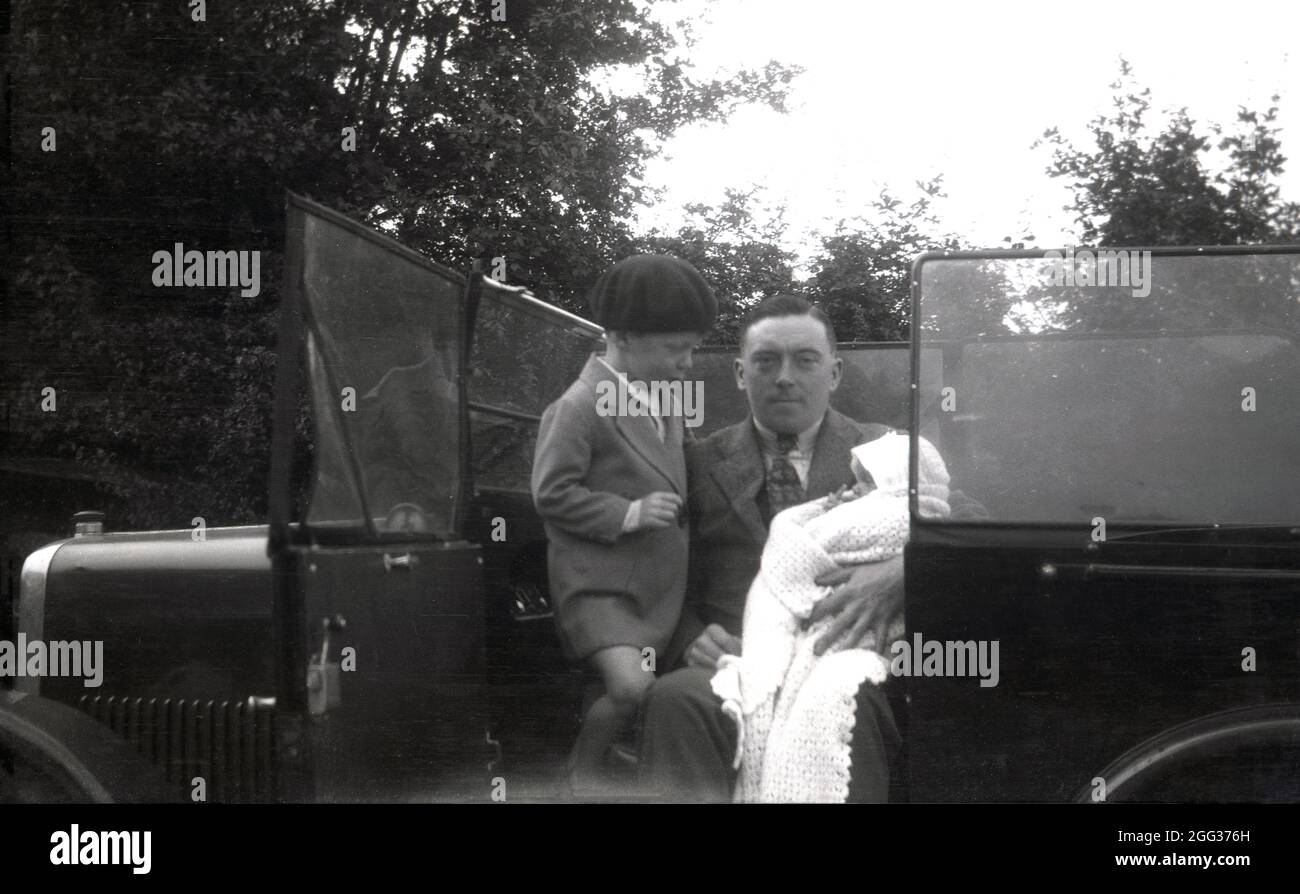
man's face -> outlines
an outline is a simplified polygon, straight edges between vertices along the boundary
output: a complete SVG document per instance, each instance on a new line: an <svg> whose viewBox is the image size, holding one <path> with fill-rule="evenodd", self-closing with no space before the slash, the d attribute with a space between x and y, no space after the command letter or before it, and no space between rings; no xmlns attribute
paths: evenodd
<svg viewBox="0 0 1300 894"><path fill-rule="evenodd" d="M741 346L742 356L734 362L738 387L746 391L754 417L767 428L779 434L796 434L809 428L825 414L831 394L840 383L842 360L834 355L825 327L808 314L767 318L759 321L749 329Z"/></svg>
<svg viewBox="0 0 1300 894"><path fill-rule="evenodd" d="M619 346L628 368L627 372L630 379L647 382L656 381L670 381L683 379L693 364L693 352L700 342L703 334L696 332L675 332L671 333L636 333L618 334Z"/></svg>

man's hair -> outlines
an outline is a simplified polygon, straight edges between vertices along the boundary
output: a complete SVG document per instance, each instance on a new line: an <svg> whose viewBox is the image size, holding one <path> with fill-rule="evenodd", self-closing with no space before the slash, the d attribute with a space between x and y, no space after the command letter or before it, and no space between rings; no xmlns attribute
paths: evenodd
<svg viewBox="0 0 1300 894"><path fill-rule="evenodd" d="M793 316L809 316L821 323L825 330L829 343L832 356L836 353L836 337L831 320L823 310L800 296L786 293L766 298L747 314L741 325L739 335L739 348L742 352L749 329L761 320L778 317Z"/></svg>

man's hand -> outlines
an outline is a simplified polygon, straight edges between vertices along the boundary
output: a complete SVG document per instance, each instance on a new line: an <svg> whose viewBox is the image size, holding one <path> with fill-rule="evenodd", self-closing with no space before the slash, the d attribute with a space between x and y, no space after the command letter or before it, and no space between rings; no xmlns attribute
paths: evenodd
<svg viewBox="0 0 1300 894"><path fill-rule="evenodd" d="M741 640L727 632L724 628L717 624L709 624L687 650L686 659L688 666L705 668L711 670L716 669L718 660L724 655L741 655Z"/></svg>
<svg viewBox="0 0 1300 894"><path fill-rule="evenodd" d="M676 525L682 504L682 498L674 492L653 492L640 500L637 530L660 529Z"/></svg>
<svg viewBox="0 0 1300 894"><path fill-rule="evenodd" d="M821 655L847 632L839 648L853 648L874 634L876 648L883 653L891 646L884 639L891 624L903 611L903 557L897 556L881 562L866 563L848 568L838 568L818 578L817 585L836 587L835 591L815 605L809 619L810 624L829 616L835 617L830 626L814 645L814 654Z"/></svg>

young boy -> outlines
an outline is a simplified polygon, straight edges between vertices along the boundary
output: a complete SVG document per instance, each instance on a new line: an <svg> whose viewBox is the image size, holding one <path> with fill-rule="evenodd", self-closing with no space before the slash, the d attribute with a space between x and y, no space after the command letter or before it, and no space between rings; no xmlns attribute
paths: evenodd
<svg viewBox="0 0 1300 894"><path fill-rule="evenodd" d="M688 537L685 516L686 477L681 407L655 405L666 390L653 384L680 381L690 368L693 349L713 324L718 307L707 283L690 264L664 255L639 255L620 261L600 278L590 296L594 319L606 329L606 353L590 357L577 381L543 414L532 474L533 497L549 538L549 580L562 642L568 656L588 662L603 676L606 693L589 708L570 761L570 781L576 791L599 786L606 749L635 716L679 618L686 581ZM609 399L623 393L627 400Z"/></svg>

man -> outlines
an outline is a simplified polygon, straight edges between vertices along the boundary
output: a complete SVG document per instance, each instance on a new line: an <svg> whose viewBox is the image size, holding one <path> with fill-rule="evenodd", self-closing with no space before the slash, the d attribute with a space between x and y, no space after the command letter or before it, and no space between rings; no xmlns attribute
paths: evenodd
<svg viewBox="0 0 1300 894"><path fill-rule="evenodd" d="M757 573L770 519L783 508L835 492L842 485L853 485L850 448L885 434L885 426L859 423L829 408L829 399L841 381L842 361L836 354L834 330L825 314L798 296L780 295L763 302L744 322L735 373L738 387L747 393L752 417L687 447L687 464L691 542L686 604L668 656L685 664L654 682L645 705L640 768L643 784L674 800L729 801L734 783L735 728L708 684L722 655L740 654L744 601ZM872 632L880 640L902 609L903 575L902 557L836 571L817 582L836 589L814 609L813 621L833 614L832 626L818 644L818 653L847 629L856 643ZM860 689L853 745L853 800L884 801L888 795L890 761L901 741L887 699L870 683Z"/></svg>

